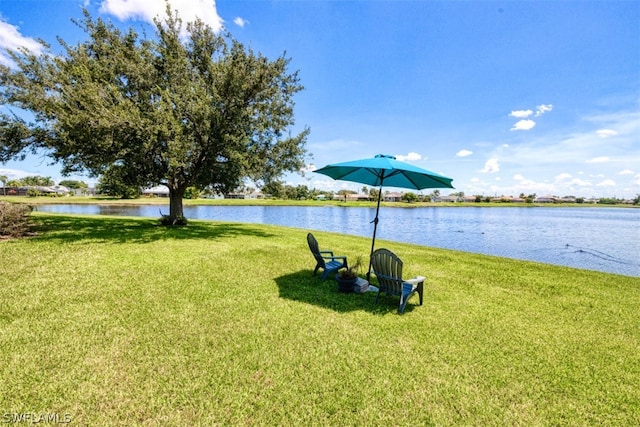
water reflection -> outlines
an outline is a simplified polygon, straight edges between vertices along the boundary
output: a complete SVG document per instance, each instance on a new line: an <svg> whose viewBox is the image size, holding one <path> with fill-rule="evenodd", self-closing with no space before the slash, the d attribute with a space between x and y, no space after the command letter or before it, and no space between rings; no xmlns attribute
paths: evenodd
<svg viewBox="0 0 640 427"><path fill-rule="evenodd" d="M640 277L640 209L602 208L521 208L425 207L406 209L381 207L377 238L388 240L548 263ZM368 237L372 236L375 208L349 208L334 206L302 207L277 206L184 206L186 218L271 224L311 230L329 231ZM161 212L168 213L168 206L58 205L40 205L36 209L43 212L136 216L158 218Z"/></svg>

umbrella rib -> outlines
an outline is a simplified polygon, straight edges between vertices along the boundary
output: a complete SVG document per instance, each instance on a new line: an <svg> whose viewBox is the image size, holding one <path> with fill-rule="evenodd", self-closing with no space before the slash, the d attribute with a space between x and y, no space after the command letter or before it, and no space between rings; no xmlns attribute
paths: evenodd
<svg viewBox="0 0 640 427"><path fill-rule="evenodd" d="M430 187L422 187L413 179L412 179L410 175L405 174L404 175L402 171L398 170L388 176L392 176L398 174L403 174L406 179L412 184L414 188L420 190L424 188L432 188ZM429 178L441 184L445 187L452 187L448 184L442 181L437 177L433 175L430 175Z"/></svg>
<svg viewBox="0 0 640 427"><path fill-rule="evenodd" d="M396 175L402 175L415 187L413 188L419 189L419 186L408 176L401 171L402 170L394 169L396 170L392 170L390 174L385 176L384 177L384 178L388 178L392 177Z"/></svg>
<svg viewBox="0 0 640 427"><path fill-rule="evenodd" d="M378 174L376 169L368 168L363 168L366 170L374 176L379 179L385 178L384 177L384 171L382 171L382 175ZM352 174L357 174L359 170L355 169L354 169L345 174L340 178L338 179L342 179L344 180L346 176L347 177Z"/></svg>

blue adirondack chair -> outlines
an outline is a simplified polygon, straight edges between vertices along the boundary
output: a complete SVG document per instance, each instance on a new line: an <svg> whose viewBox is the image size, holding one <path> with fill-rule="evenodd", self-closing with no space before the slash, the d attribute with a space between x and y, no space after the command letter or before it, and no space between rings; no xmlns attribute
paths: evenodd
<svg viewBox="0 0 640 427"><path fill-rule="evenodd" d="M373 270L379 284L379 291L376 297L375 303L377 303L380 294L384 292L388 295L400 296L400 302L398 310L399 314L403 314L408 298L416 292L419 296L419 301L421 306L423 303L423 289L425 277L421 276L407 280L402 278L402 271L403 263L397 255L387 249L381 248L374 251L371 258Z"/></svg>
<svg viewBox="0 0 640 427"><path fill-rule="evenodd" d="M307 240L309 247L317 263L313 273L314 276L321 267L323 270L321 280L325 280L329 274L337 272L339 269L348 267L346 256L334 256L333 251L325 250L323 251L319 250L318 242L311 232L307 234Z"/></svg>

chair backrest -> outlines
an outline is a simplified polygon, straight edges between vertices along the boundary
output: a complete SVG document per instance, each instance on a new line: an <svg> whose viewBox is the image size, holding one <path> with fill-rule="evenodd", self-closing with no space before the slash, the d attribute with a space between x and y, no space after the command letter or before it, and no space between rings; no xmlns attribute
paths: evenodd
<svg viewBox="0 0 640 427"><path fill-rule="evenodd" d="M313 235L312 233L308 233L307 237L307 241L310 249L314 257L318 263L318 265L324 268L325 264L325 259L321 256L318 243L316 239Z"/></svg>
<svg viewBox="0 0 640 427"><path fill-rule="evenodd" d="M392 252L387 249L381 248L374 251L371 257L372 267L378 281L380 292L384 292L391 295L402 295L402 284L403 286L402 274L403 262Z"/></svg>

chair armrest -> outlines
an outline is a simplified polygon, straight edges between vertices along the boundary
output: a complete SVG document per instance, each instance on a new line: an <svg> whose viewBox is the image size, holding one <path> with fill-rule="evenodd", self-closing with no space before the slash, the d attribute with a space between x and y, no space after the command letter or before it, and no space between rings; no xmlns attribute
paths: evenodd
<svg viewBox="0 0 640 427"><path fill-rule="evenodd" d="M346 264L346 256L334 256L333 251L328 251L324 250L326 251L319 251L320 255L325 259L332 259L330 260L342 259Z"/></svg>
<svg viewBox="0 0 640 427"><path fill-rule="evenodd" d="M410 279L406 280L402 280L406 283L409 283L415 285L421 283L423 283L426 278L423 276L417 276L417 277Z"/></svg>

